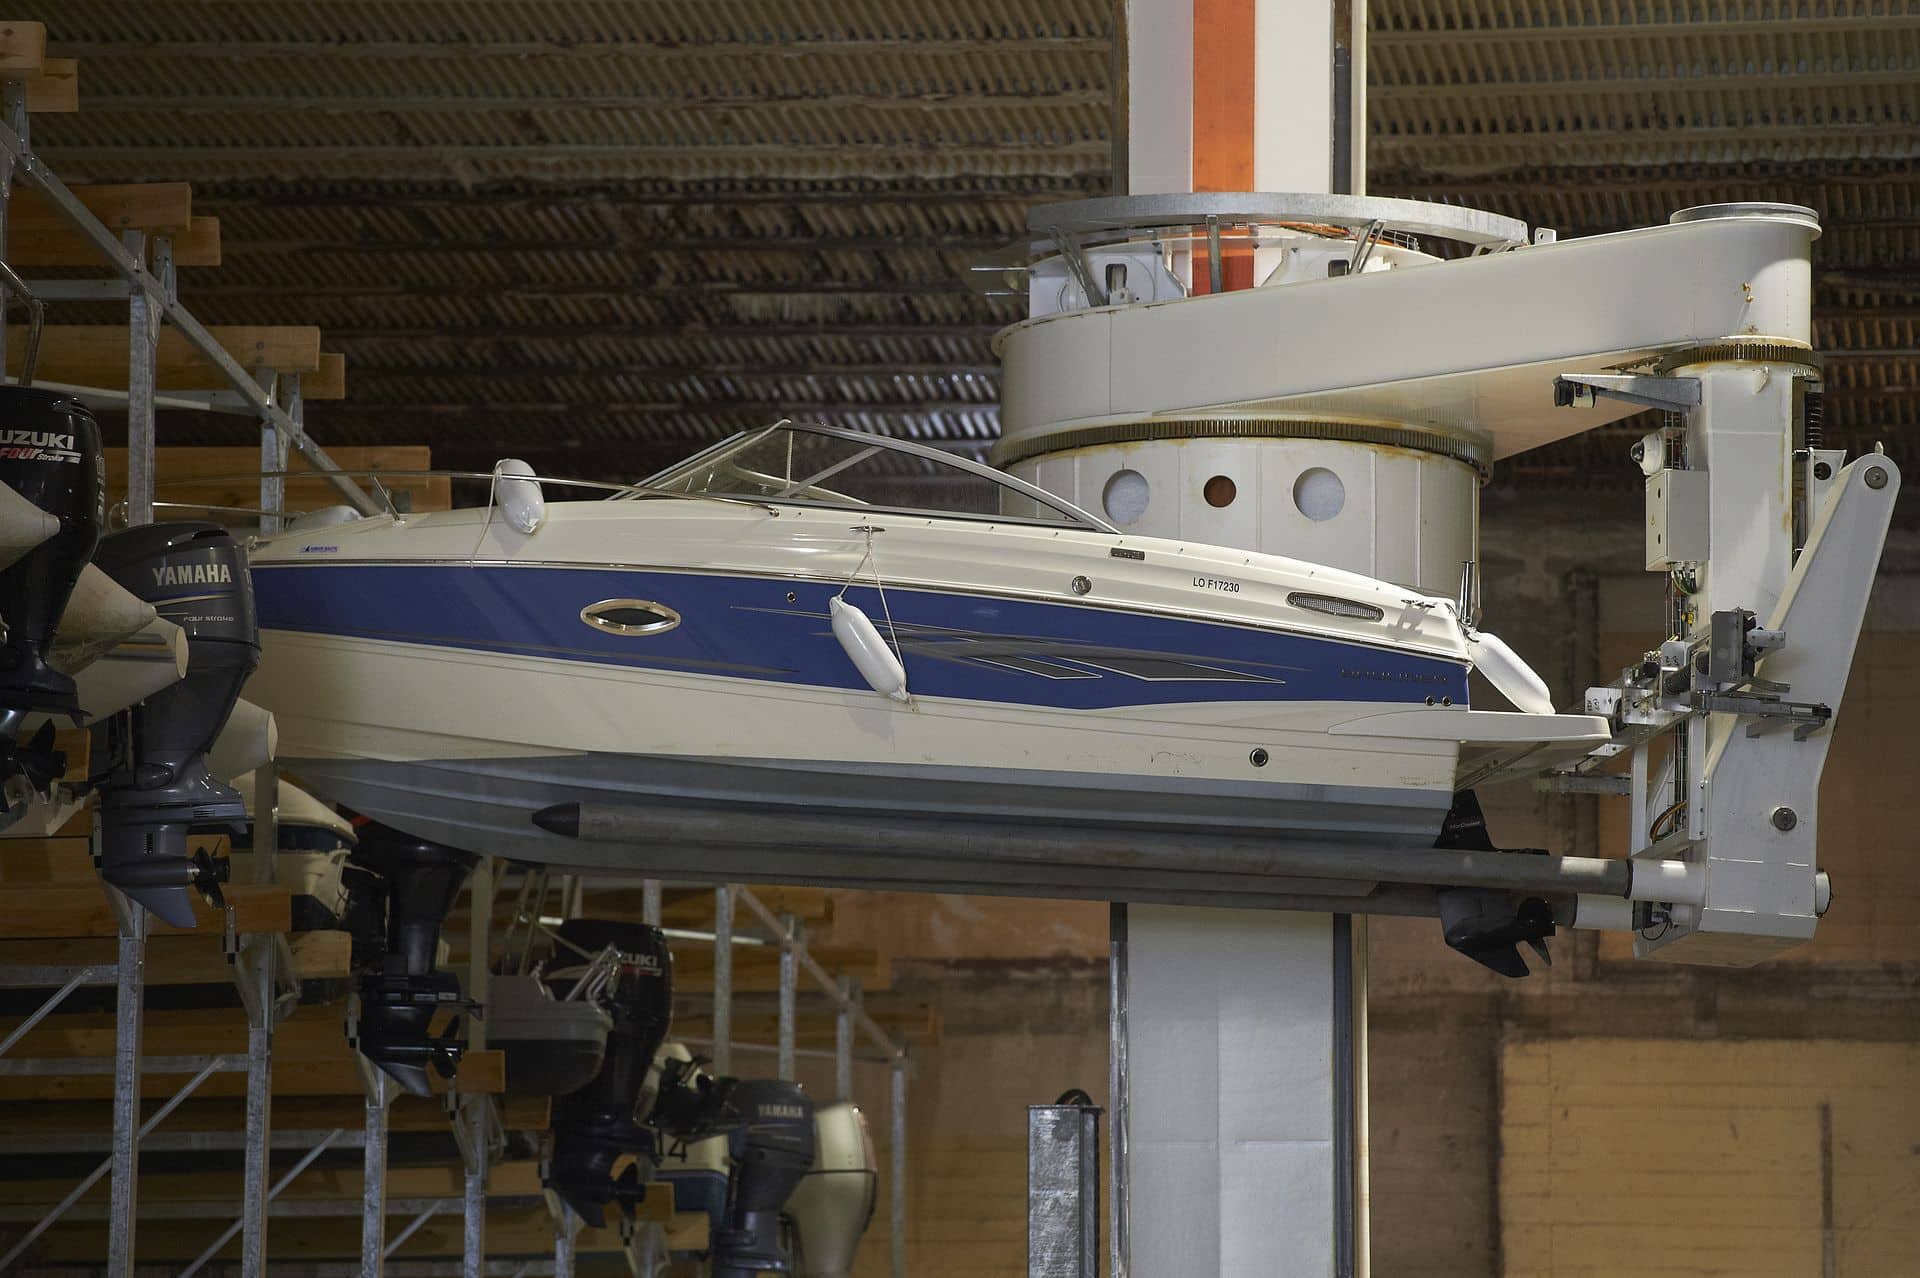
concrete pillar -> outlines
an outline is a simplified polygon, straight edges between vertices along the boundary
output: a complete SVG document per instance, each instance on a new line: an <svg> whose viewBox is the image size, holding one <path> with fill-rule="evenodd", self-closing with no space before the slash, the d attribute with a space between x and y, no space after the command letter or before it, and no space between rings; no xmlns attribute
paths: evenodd
<svg viewBox="0 0 1920 1278"><path fill-rule="evenodd" d="M1116 909L1113 1134L1116 1182L1114 1275L1353 1275L1366 1270L1364 927L1361 921L1317 915L1134 905ZM1136 532L1290 554L1451 595L1473 547L1478 475L1460 459L1345 437L1327 424L1270 413L1234 432L1194 409L1159 415L1123 442L1062 448L1018 460L1013 471ZM1130 195L1246 191L1361 194L1363 187L1365 0L1132 0L1126 7L1127 75L1117 127L1125 139L1116 190ZM1271 268L1266 251L1227 234L1213 263L1202 246L1175 252L1167 265L1189 294L1256 286ZM1039 377L1070 377L1073 370L1048 368Z"/></svg>

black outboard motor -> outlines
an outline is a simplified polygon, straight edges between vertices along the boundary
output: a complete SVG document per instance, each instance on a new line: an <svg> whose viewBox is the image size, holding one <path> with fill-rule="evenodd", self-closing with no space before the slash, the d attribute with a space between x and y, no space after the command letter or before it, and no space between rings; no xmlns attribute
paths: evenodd
<svg viewBox="0 0 1920 1278"><path fill-rule="evenodd" d="M725 1224L713 1234L711 1244L711 1278L752 1278L756 1275L791 1272L790 1256L781 1236L782 1209L815 1161L814 1105L797 1082L766 1079L736 1081L727 1100L743 1124L728 1137L732 1164Z"/></svg>
<svg viewBox="0 0 1920 1278"><path fill-rule="evenodd" d="M23 777L33 791L43 789L65 766L49 756L50 737L28 748L14 742L21 720L33 712L78 717L80 710L74 680L50 666L49 652L57 625L81 572L94 554L104 522L106 489L99 429L91 413L71 396L36 388L0 387L0 484L11 490L0 503L5 532L0 534L0 782Z"/></svg>
<svg viewBox="0 0 1920 1278"><path fill-rule="evenodd" d="M260 646L250 577L242 549L226 531L209 523L148 524L101 539L94 561L108 576L186 632L190 663L186 677L131 709L95 725L95 758L106 763L93 777L101 795L101 877L170 924L193 927L189 886L215 894L215 867L204 857L189 861L186 850L189 827L200 823L243 827L247 815L241 794L207 775L206 753L228 720L242 687L259 662Z"/></svg>
<svg viewBox="0 0 1920 1278"><path fill-rule="evenodd" d="M604 1225L606 1205L616 1203L626 1211L644 1195L645 1176L634 1166L617 1184L611 1176L613 1164L624 1154L638 1155L650 1168L658 1153L655 1134L636 1121L635 1109L653 1061L670 1028L672 1004L671 954L663 931L650 925L601 920L574 919L564 922L556 933L561 943L548 984L557 998L567 998L592 957L612 946L618 953L616 970L597 1000L612 1018L601 1070L589 1085L554 1101L551 1118L553 1145L543 1183L589 1225Z"/></svg>
<svg viewBox="0 0 1920 1278"><path fill-rule="evenodd" d="M1529 967L1517 948L1524 942L1548 967L1553 962L1546 942L1557 932L1552 908L1545 900L1491 889L1454 887L1441 889L1436 895L1445 944L1493 971L1513 979L1529 975ZM1458 791L1435 843L1436 848L1491 852L1496 850L1474 791ZM1515 849L1534 852L1539 849Z"/></svg>
<svg viewBox="0 0 1920 1278"><path fill-rule="evenodd" d="M360 1011L348 1037L355 1048L414 1095L431 1095L430 1070L447 1080L453 1077L464 1049L457 1020L436 1036L431 1025L439 1012L464 1005L458 973L437 969L440 934L445 918L477 859L470 854L371 823L361 828L350 860L362 870L350 879L349 921L369 922L377 903L369 898L376 892L384 898L385 931L377 957L362 946L372 938L355 935L355 958L371 960L360 978Z"/></svg>

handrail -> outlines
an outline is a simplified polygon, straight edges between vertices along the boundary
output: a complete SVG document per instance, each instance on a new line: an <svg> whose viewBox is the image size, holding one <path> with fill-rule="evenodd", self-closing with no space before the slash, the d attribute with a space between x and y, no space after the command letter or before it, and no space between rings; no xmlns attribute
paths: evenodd
<svg viewBox="0 0 1920 1278"><path fill-rule="evenodd" d="M196 476L156 482L156 490L253 481L260 479L328 479L333 475L379 480L442 478L463 479L492 482L503 479L593 490L639 499L656 498L699 500L757 508L778 517L778 506L749 498L661 489L641 484L575 479L538 475L505 475L498 472L439 469L406 470L371 467L367 468L338 468L324 472L311 469L297 470L269 470L208 476ZM209 503L155 503L174 508L229 510L244 513L286 513L255 511L251 508L227 507ZM398 516L389 498L385 514Z"/></svg>
<svg viewBox="0 0 1920 1278"><path fill-rule="evenodd" d="M973 290L990 296L1020 295L1026 289L1021 277L1038 261L1061 258L1091 300L1102 296L1084 254L1093 249L1139 241L1208 244L1210 263L1218 265L1221 233L1263 229L1359 242L1355 271L1381 234L1400 234L1452 241L1484 254L1528 244L1530 227L1523 221L1475 209L1408 199L1316 193L1227 193L1199 192L1110 197L1036 206L1029 211L1026 236L970 264L966 281Z"/></svg>

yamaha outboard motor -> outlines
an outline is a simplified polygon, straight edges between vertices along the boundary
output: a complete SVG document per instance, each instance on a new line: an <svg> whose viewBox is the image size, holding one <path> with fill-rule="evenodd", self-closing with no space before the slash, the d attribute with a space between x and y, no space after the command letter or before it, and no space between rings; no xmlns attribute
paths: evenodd
<svg viewBox="0 0 1920 1278"><path fill-rule="evenodd" d="M588 1085L554 1101L552 1112L553 1145L543 1183L589 1225L603 1225L606 1205L616 1203L626 1211L643 1196L646 1176L633 1166L617 1185L612 1176L613 1164L626 1153L641 1156L649 1170L657 1155L656 1135L636 1121L635 1109L651 1065L670 1028L672 1004L671 954L663 931L650 925L574 918L557 928L559 947L547 979L555 998L568 998L579 981L604 982L594 999L612 1018L600 1071ZM596 972L594 958L613 951Z"/></svg>
<svg viewBox="0 0 1920 1278"><path fill-rule="evenodd" d="M730 1135L729 1150L733 1162L725 1224L711 1236L711 1278L752 1278L756 1275L791 1272L790 1258L781 1236L782 1209L815 1162L814 1106L797 1082L766 1079L736 1081L727 1099L743 1124Z"/></svg>
<svg viewBox="0 0 1920 1278"><path fill-rule="evenodd" d="M101 539L94 561L110 578L185 631L190 651L187 677L95 727L96 783L101 794L101 877L170 924L194 926L189 887L215 893L215 867L203 856L191 862L186 855L188 827L199 824L243 825L247 817L241 794L207 775L206 753L229 718L242 687L259 662L260 648L251 583L243 551L227 532L211 523L162 523L129 529Z"/></svg>
<svg viewBox="0 0 1920 1278"><path fill-rule="evenodd" d="M353 1046L414 1095L431 1095L430 1070L446 1080L453 1077L464 1049L457 1020L437 1035L432 1027L438 1013L463 1006L458 973L438 969L440 935L446 916L475 863L473 855L371 823L361 828L351 859L363 872L349 873L350 915L366 922L374 893L384 897L385 929L377 958L362 947L370 938L356 936L356 956L371 960L361 977L359 1014L349 1036Z"/></svg>
<svg viewBox="0 0 1920 1278"><path fill-rule="evenodd" d="M80 710L74 680L51 667L49 653L57 625L82 570L94 554L104 521L106 485L98 425L86 408L68 395L36 388L0 387L0 784L24 780L28 789L39 791L63 770L64 762L50 757L51 734L27 747L14 741L22 719L33 712L78 717Z"/></svg>

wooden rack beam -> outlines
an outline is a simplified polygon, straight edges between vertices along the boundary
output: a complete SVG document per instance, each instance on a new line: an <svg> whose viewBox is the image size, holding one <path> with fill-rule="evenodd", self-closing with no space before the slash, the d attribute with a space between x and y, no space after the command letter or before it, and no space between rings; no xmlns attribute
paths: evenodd
<svg viewBox="0 0 1920 1278"><path fill-rule="evenodd" d="M110 1116L93 1101L50 1101L38 1105L13 1107L6 1112L7 1133L16 1140L45 1136L51 1148L58 1148L62 1136L97 1136L108 1131ZM302 1096L275 1097L274 1126L282 1130L361 1130L364 1116L364 1100L358 1096ZM205 1132L227 1133L243 1130L244 1114L228 1100L195 1098L182 1104L166 1120L164 1130L170 1133ZM442 1100L403 1095L395 1099L389 1113L389 1130L395 1133L447 1133L448 1123ZM550 1103L547 1098L507 1095L498 1099L504 1128L511 1131L541 1131L550 1124Z"/></svg>
<svg viewBox="0 0 1920 1278"><path fill-rule="evenodd" d="M43 23L28 21L0 21L0 77L17 78L26 73L38 70L44 64L46 53L46 30Z"/></svg>
<svg viewBox="0 0 1920 1278"><path fill-rule="evenodd" d="M358 1258L359 1231L344 1229L338 1220L287 1218L274 1220L269 1242L274 1259L284 1261ZM518 1209L496 1206L488 1211L488 1251L495 1255L551 1255L553 1243L551 1219L545 1206ZM192 1260L220 1231L220 1222L162 1221L143 1225L139 1233L139 1257L143 1264ZM37 1243L36 1259L49 1264L98 1262L100 1229L98 1223L51 1228ZM433 1217L396 1251L396 1257L459 1255L463 1249L463 1224L457 1202ZM575 1242L576 1254L625 1252L625 1245L616 1226L582 1230ZM705 1248L706 1216L679 1212L669 1229L676 1247ZM218 1255L232 1261L240 1246L237 1238ZM406 1223L403 1217L389 1221L390 1230Z"/></svg>
<svg viewBox="0 0 1920 1278"><path fill-rule="evenodd" d="M42 330L37 380L125 390L129 373L130 331L126 325L52 325ZM208 331L229 356L246 369L306 374L320 369L320 329L306 326L213 326ZM166 327L161 332L156 363L157 387L160 391L224 389L228 382L177 329ZM13 367L23 358L26 334L23 326L11 325L7 334L7 361Z"/></svg>
<svg viewBox="0 0 1920 1278"><path fill-rule="evenodd" d="M200 932L157 934L149 938L144 982L149 986L231 985L235 969L218 928ZM0 967L113 965L117 958L117 941L106 938L54 938L31 940L0 939ZM351 937L345 932L318 931L292 934L288 938L293 957L292 978L299 981L344 980L350 977Z"/></svg>
<svg viewBox="0 0 1920 1278"><path fill-rule="evenodd" d="M77 58L44 58L40 69L20 77L24 81L26 106L33 114L67 114L79 111L79 66Z"/></svg>
<svg viewBox="0 0 1920 1278"><path fill-rule="evenodd" d="M159 481L158 500L180 503L196 502L250 509L259 507L259 448L237 447L162 447L155 451L155 472ZM422 471L431 467L431 451L425 444L334 448L329 454L337 465L351 471ZM406 499L415 513L452 508L451 480L442 476L425 478L396 477L381 482L387 492ZM292 511L309 510L340 503L339 493L318 475L311 479L290 477L285 486L285 509ZM110 504L125 494L127 479L127 451L122 448L105 449ZM297 453L289 459L288 471L304 471L312 469Z"/></svg>

